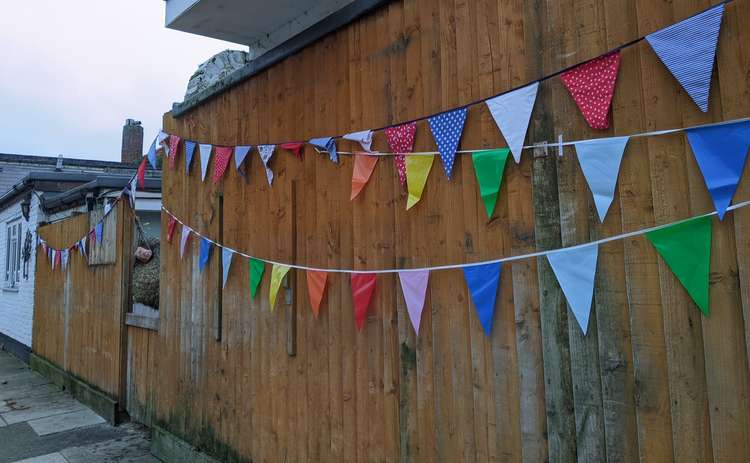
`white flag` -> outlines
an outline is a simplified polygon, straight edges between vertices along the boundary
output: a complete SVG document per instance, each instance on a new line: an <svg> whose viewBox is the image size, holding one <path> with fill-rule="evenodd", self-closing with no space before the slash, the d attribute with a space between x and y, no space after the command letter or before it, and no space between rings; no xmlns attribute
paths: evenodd
<svg viewBox="0 0 750 463"><path fill-rule="evenodd" d="M222 256L223 278L223 283L222 287L225 287L228 279L229 272L231 265L232 259L234 252L231 250L226 248L222 248Z"/></svg>
<svg viewBox="0 0 750 463"><path fill-rule="evenodd" d="M537 94L539 83L535 82L529 85L491 99L487 100L486 103L498 127L502 133L512 153L516 163L520 162L521 155L527 130Z"/></svg>
<svg viewBox="0 0 750 463"><path fill-rule="evenodd" d="M212 149L212 144L199 144L199 153L201 168L202 181L205 181Z"/></svg>
<svg viewBox="0 0 750 463"><path fill-rule="evenodd" d="M268 164L274 152L276 145L258 145L258 149L261 158L264 165L268 183L270 185L272 185L274 175Z"/></svg>
<svg viewBox="0 0 750 463"><path fill-rule="evenodd" d="M371 147L373 140L373 134L372 130L365 130L363 131L355 132L347 134L343 136L344 139L357 142L361 145L364 150L368 152L372 152Z"/></svg>
<svg viewBox="0 0 750 463"><path fill-rule="evenodd" d="M180 257L183 258L185 250L186 244L189 238L192 231L192 230L189 226L183 225L181 233L180 248Z"/></svg>

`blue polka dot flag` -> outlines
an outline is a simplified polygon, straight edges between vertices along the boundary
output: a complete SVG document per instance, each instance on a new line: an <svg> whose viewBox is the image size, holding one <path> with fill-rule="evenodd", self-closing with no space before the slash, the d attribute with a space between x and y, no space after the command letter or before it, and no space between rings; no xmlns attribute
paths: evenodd
<svg viewBox="0 0 750 463"><path fill-rule="evenodd" d="M428 122L439 151L440 155L447 177L451 179L455 156L462 135L463 129L467 114L467 108L461 108L452 111L439 114L429 118Z"/></svg>

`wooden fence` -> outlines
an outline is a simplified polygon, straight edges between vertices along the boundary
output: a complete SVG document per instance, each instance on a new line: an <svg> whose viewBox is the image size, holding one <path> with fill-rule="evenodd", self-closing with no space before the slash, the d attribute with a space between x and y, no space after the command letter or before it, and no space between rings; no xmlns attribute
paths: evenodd
<svg viewBox="0 0 750 463"><path fill-rule="evenodd" d="M102 243L88 250L88 259L77 252L71 252L68 270L62 271L59 267L53 270L47 256L42 252L37 253L35 281L33 337L33 352L103 392L124 408L124 365L125 342L124 319L129 299L127 284L133 232L131 212L125 202L120 203L105 219ZM38 233L51 247L59 249L72 244L85 235L100 218L102 210L86 213L52 224L39 227ZM105 261L109 263L88 265Z"/></svg>
<svg viewBox="0 0 750 463"><path fill-rule="evenodd" d="M162 246L160 331L132 343L144 356L133 378L154 422L228 460L277 461L743 461L750 453L750 380L747 343L750 338L750 211L740 210L715 223L711 262L711 316L703 317L657 253L643 237L605 244L600 249L595 298L588 335L582 336L545 258L524 260L504 266L492 335L484 336L460 271L432 273L419 338L414 335L395 276L381 275L364 331L356 332L348 276L332 274L319 320L310 312L303 273L291 272L291 303L268 310L268 267L260 295L251 301L246 262L236 259L226 289L221 290L220 253L215 249L207 271L199 272L196 239L181 260L177 242ZM351 159L345 155L338 166L307 148L303 161L278 151L271 164L277 179L268 187L258 155L248 157L248 182L230 168L222 183L200 182L198 160L187 178L182 151L176 169L164 171L164 204L201 233L255 256L322 267L385 268L461 263L554 248L670 222L712 210L712 203L683 134L632 140L623 161L617 195L605 223L600 225L574 152L526 152L520 165L508 165L494 218L486 220L469 156L458 156L452 182L435 164L421 203L409 212L391 160L381 160L361 197L350 202ZM177 119L164 115L165 131L190 139L221 145L252 144L341 133L403 121L489 96L590 58L709 7L705 0L574 0L397 0L335 33ZM559 80L542 82L527 141L538 142L636 133L750 116L750 0L728 3L720 38L709 113L700 113L645 42L623 50L610 130L601 133L590 130ZM465 148L497 147L505 144L485 107L471 108L461 146ZM418 123L416 150L435 149L427 125ZM750 173L746 172L736 198L750 200ZM387 151L383 133L376 134L375 148Z"/></svg>

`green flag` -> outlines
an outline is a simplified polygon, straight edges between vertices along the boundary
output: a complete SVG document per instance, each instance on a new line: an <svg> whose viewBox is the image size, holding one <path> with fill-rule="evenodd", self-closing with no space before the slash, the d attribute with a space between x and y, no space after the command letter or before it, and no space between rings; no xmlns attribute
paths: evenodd
<svg viewBox="0 0 750 463"><path fill-rule="evenodd" d="M712 217L700 217L647 233L646 237L653 245L705 315L709 315L709 285L710 255L712 235Z"/></svg>
<svg viewBox="0 0 750 463"><path fill-rule="evenodd" d="M250 283L251 293L251 297L255 298L256 293L264 272L264 262L250 257L249 262Z"/></svg>
<svg viewBox="0 0 750 463"><path fill-rule="evenodd" d="M509 148L503 148L473 152L472 157L475 172L480 189L480 193L489 219L492 215L495 208L498 194L502 181L503 174L507 159L510 152Z"/></svg>

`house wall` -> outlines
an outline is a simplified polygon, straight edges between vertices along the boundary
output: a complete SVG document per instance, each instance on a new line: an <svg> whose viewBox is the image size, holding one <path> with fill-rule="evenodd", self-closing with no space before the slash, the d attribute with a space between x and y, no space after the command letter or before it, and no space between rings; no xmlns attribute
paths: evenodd
<svg viewBox="0 0 750 463"><path fill-rule="evenodd" d="M0 212L0 332L27 347L32 347L32 330L34 298L36 247L32 245L32 252L28 272L28 279L21 278L17 288L6 288L4 277L5 273L7 237L6 224L11 221L21 217L22 227L22 236L26 235L26 230L30 230L36 242L36 228L40 217L39 202L36 196L32 195L30 219L27 223L21 216L20 199L7 207Z"/></svg>
<svg viewBox="0 0 750 463"><path fill-rule="evenodd" d="M644 237L608 243L600 249L594 306L588 334L583 337L545 258L529 259L504 265L491 337L483 333L460 271L432 272L419 337L412 330L396 276L381 275L363 332L355 330L349 278L333 274L317 320L308 306L304 273L291 271L292 304L268 308L269 266L256 299L250 297L246 262L235 261L225 290L221 289L220 253L215 250L207 270L199 273L197 239L181 259L177 240L162 247L160 326L158 334L132 339L134 352L149 366L135 368L140 394L158 424L228 461L743 461L750 452L750 376L747 345L750 315L750 209L745 208L713 223L710 317L703 317L665 264ZM600 225L573 150L526 152L520 165L509 161L494 217L487 221L469 156L458 156L452 181L447 180L437 159L420 203L409 211L391 159L381 160L360 198L349 201L352 162L346 155L338 166L307 148L302 161L278 150L271 164L276 176L273 187L267 186L259 156L249 155L247 183L230 167L221 183L201 182L197 160L186 177L183 152L175 168L164 171L164 205L197 230L230 246L259 257L314 266L363 269L413 267L478 261L585 242L701 214L714 209L684 135L632 139L623 161L617 195L605 223ZM251 144L337 134L409 120L498 93L587 59L704 9L709 1L591 0L473 0L467 1L399 0L335 33L177 119L165 115L164 129L188 139L220 145ZM558 79L542 82L527 141L574 140L658 130L749 116L750 0L729 2L720 39L708 114L700 113L645 42L624 50L609 131L591 131ZM505 144L485 106L470 109L461 147L468 149L499 147ZM435 150L428 126L418 123L416 150ZM750 199L750 164L735 198ZM375 149L388 150L382 132L376 135ZM341 150L357 147L340 141Z"/></svg>

